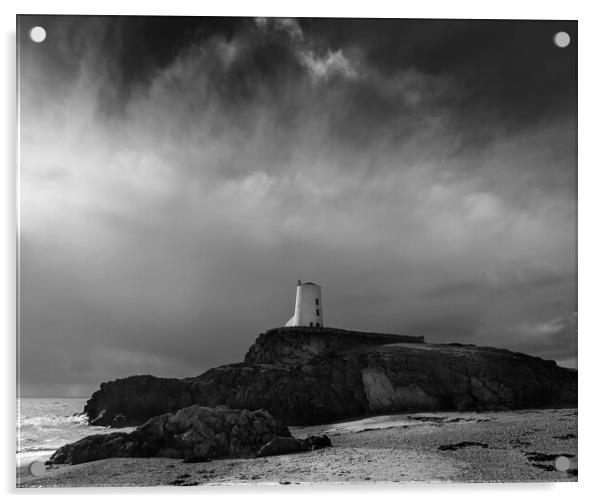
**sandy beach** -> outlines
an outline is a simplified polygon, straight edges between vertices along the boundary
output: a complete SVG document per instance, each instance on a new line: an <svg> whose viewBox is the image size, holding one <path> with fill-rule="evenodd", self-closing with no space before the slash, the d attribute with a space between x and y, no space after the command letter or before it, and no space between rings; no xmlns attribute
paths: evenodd
<svg viewBox="0 0 602 503"><path fill-rule="evenodd" d="M311 452L254 459L223 459L202 463L184 463L179 459L154 458L140 459L109 459L72 466L50 466L43 477L31 477L25 467L17 472L17 487L154 486L158 485L185 486L232 484L264 484L369 483L427 481L484 482L507 481L577 481L577 409L555 409L473 413L423 413L382 416L318 426L290 428L294 436L303 438L308 435L328 434L334 447ZM554 466L554 460L561 455L571 461L567 471L557 471Z"/></svg>

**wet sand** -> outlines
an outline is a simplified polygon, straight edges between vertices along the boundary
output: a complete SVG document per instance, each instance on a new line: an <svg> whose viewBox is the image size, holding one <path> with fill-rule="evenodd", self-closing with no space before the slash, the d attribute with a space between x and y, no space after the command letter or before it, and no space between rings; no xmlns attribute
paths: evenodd
<svg viewBox="0 0 602 503"><path fill-rule="evenodd" d="M223 459L202 463L186 464L181 460L161 458L135 459L108 459L79 465L49 467L44 477L33 477L23 470L17 476L17 487L170 486L188 486L234 484L270 484L361 483L451 481L455 482L538 481L577 481L577 409L556 409L500 412L466 413L424 413L381 416L327 425L289 428L295 437L326 433L331 439L334 447L311 452L253 459ZM569 460L568 471L557 471L553 461L562 454Z"/></svg>

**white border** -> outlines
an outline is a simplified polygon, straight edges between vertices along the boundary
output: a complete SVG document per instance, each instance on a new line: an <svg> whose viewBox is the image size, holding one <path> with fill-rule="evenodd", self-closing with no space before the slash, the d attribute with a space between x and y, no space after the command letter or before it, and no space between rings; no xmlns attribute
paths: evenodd
<svg viewBox="0 0 602 503"><path fill-rule="evenodd" d="M412 498L429 501L505 501L509 498L525 498L567 502L567 498L594 496L600 469L600 391L599 387L600 327L597 291L602 279L600 264L602 255L599 192L602 185L600 154L600 95L602 84L600 59L601 49L600 10L596 2L507 0L500 2L457 0L388 2L377 0L354 5L342 1L306 0L295 4L272 1L187 2L178 0L133 2L118 0L91 1L57 0L51 1L5 0L1 5L3 55L2 78L2 151L6 156L1 179L3 211L1 222L2 236L2 302L4 373L4 419L2 442L2 488L14 497L15 379L15 283L16 150L15 59L15 13L167 15L249 15L345 17L406 17L517 19L577 19L579 24L579 329L581 337L579 343L580 420L579 431L579 482L575 484L443 484L374 487L355 486L308 488L292 487L183 490L130 489L108 490L17 491L27 498L41 496L45 499L62 500L67 494L77 498L93 499L136 494L152 500L164 499L167 494L175 494L179 497L234 497L255 500L273 499L299 501L308 499L341 497L353 501L363 501L376 492L385 501Z"/></svg>

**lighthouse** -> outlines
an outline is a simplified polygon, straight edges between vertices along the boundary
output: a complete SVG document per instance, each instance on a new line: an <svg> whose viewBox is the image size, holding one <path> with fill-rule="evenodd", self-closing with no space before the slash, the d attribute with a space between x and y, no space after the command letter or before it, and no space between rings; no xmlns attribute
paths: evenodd
<svg viewBox="0 0 602 503"><path fill-rule="evenodd" d="M303 283L299 280L297 284L296 294L295 309L294 314L286 324L286 326L323 327L323 310L320 285L309 282Z"/></svg>

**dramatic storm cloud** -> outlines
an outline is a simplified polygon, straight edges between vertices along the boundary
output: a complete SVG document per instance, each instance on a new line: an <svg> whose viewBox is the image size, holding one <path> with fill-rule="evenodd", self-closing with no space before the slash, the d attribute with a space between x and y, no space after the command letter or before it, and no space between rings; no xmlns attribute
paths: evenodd
<svg viewBox="0 0 602 503"><path fill-rule="evenodd" d="M194 376L215 365L238 361L260 331L284 324L292 314L297 278L322 284L326 326L422 335L430 342L461 342L510 348L576 367L576 23L418 20L311 20L179 18L28 17L20 18L20 355L22 391L29 395L86 395L107 380L139 373L172 376ZM28 39L28 28L39 24L47 28L47 41L38 45ZM570 33L574 42L564 50L553 46L552 36L561 29Z"/></svg>

